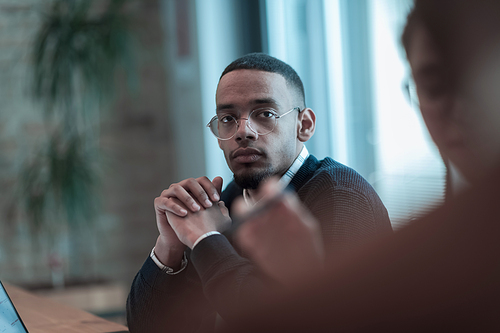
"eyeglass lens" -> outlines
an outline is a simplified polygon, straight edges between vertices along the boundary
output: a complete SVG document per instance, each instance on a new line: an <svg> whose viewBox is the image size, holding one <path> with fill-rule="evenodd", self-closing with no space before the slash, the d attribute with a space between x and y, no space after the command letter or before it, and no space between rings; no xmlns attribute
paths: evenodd
<svg viewBox="0 0 500 333"><path fill-rule="evenodd" d="M276 114L270 110L266 109L258 109L251 112L247 124L251 130L260 135L264 135L270 133L274 128L276 124ZM210 124L211 131L220 139L229 139L237 132L238 126L238 122L233 116L227 115L221 115L221 116L214 118Z"/></svg>

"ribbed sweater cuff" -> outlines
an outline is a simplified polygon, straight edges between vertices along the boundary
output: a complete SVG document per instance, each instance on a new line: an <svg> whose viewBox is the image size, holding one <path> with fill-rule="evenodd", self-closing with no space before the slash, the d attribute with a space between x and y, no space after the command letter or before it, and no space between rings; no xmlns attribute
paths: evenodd
<svg viewBox="0 0 500 333"><path fill-rule="evenodd" d="M191 261L195 267L202 281L205 282L209 280L214 274L220 274L226 270L237 266L243 262L247 262L247 260L241 257L236 251L224 235L213 235L204 239L195 247L191 253Z"/></svg>

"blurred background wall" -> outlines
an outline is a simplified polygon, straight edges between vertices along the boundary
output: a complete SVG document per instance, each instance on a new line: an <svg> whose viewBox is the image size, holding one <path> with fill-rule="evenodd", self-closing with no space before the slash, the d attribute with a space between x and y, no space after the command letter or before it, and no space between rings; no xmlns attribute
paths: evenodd
<svg viewBox="0 0 500 333"><path fill-rule="evenodd" d="M232 179L216 140L204 126L215 113L215 91L220 73L233 59L250 52L266 52L287 62L296 69L305 84L307 105L314 109L318 117L317 132L307 146L318 158L329 156L358 170L376 189L386 205L395 228L402 226L443 200L445 170L438 153L422 126L407 65L398 39L412 1L407 0L125 0L121 12L128 20L132 66L118 65L113 75L115 91L110 101L100 105L92 127L97 139L99 190L95 195L101 204L92 222L75 232L63 225L53 238L40 231L33 232L20 187L20 171L26 161L40 148L51 128L46 125L43 104L32 95L34 44L53 2L42 0L0 0L0 219L0 279L35 289L52 285L63 278L67 290L70 285L98 284L107 281L117 286L116 303L111 311L120 312L130 283L154 244L157 236L153 206L153 199L172 183L190 177L223 175L226 184ZM98 15L106 2L94 1L89 16Z"/></svg>
<svg viewBox="0 0 500 333"><path fill-rule="evenodd" d="M43 21L51 8L51 2L42 0L13 1L1 0L0 5L0 140L0 219L0 279L37 290L44 290L52 285L54 278L54 260L56 270L62 270L65 286L90 284L99 285L113 281L113 285L98 291L112 290L111 296L118 300L104 307L88 299L88 290L77 292L76 300L89 310L99 309L103 312L124 311L124 298L133 277L154 244L157 234L152 200L168 185L178 179L173 125L169 113L174 82L168 79L168 47L163 26L162 7L158 0L130 1L123 10L129 18L134 72L131 87L127 85L127 69L120 67L116 72L116 92L111 102L100 111L98 133L100 150L98 162L100 210L98 215L80 235L69 235L63 232L56 241L57 258L53 258L54 246L49 246L48 236L39 231L32 232L23 206L19 176L24 162L42 146L47 134L43 105L32 96L32 82L34 43ZM80 244L76 252L72 246L75 242ZM74 299L62 298L74 304ZM197 77L190 80L196 85ZM101 301L107 297L97 296Z"/></svg>

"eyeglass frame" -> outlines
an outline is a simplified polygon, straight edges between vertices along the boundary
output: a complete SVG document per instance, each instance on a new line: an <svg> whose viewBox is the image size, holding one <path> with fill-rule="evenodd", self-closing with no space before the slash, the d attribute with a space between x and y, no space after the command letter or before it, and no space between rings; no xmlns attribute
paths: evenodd
<svg viewBox="0 0 500 333"><path fill-rule="evenodd" d="M416 85L413 78L410 75L410 77L406 79L403 83L403 91L406 98L411 107L415 107L420 110L420 104L417 93Z"/></svg>
<svg viewBox="0 0 500 333"><path fill-rule="evenodd" d="M274 131L276 127L277 121L281 118L297 109L299 113L303 111L299 106L297 106L282 114L281 115L277 114L277 110L273 108L269 108L265 107L259 108L253 110L249 113L248 118L241 117L238 119L230 115L226 115L233 118L236 123L236 129L233 135L228 138L223 139L217 136L212 130L210 125L215 119L219 120L218 115L216 115L207 123L206 127L208 127L213 135L218 139L223 141L232 139L236 134L238 130L240 125L240 121L243 119L247 121L248 126L251 131L259 135L266 135ZM272 111L275 118L275 122L274 126L272 130L264 134L259 133L254 129L252 128L250 118L254 111L265 109Z"/></svg>

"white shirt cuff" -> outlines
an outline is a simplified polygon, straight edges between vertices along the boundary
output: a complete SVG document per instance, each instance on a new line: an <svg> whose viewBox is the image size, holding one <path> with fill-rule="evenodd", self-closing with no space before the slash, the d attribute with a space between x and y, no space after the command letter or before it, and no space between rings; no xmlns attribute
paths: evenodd
<svg viewBox="0 0 500 333"><path fill-rule="evenodd" d="M220 232L216 231L210 231L200 236L194 243L192 249L194 249L197 244L202 240L212 235L220 234Z"/></svg>
<svg viewBox="0 0 500 333"><path fill-rule="evenodd" d="M186 268L187 264L187 260L186 253L184 252L182 261L181 262L181 267L178 271L174 271L173 268L166 266L162 263L159 260L154 253L155 247L153 247L153 248L150 255L151 258L160 269L167 274L171 275L175 275L181 272Z"/></svg>

